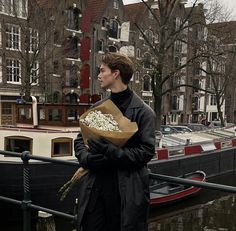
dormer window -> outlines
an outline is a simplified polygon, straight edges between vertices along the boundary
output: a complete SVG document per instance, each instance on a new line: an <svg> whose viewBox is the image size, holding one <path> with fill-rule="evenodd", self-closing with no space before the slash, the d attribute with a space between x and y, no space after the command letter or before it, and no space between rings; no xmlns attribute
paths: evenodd
<svg viewBox="0 0 236 231"><path fill-rule="evenodd" d="M113 5L114 9L119 9L119 1L118 0L114 0Z"/></svg>
<svg viewBox="0 0 236 231"><path fill-rule="evenodd" d="M110 20L109 29L109 37L116 39L120 38L119 37L119 22L118 24L117 20L113 19Z"/></svg>

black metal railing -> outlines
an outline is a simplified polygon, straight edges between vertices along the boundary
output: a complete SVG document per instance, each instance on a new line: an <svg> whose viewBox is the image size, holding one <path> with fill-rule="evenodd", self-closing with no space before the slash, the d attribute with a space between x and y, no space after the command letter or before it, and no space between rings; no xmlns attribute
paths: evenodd
<svg viewBox="0 0 236 231"><path fill-rule="evenodd" d="M10 198L0 196L0 201L4 201L10 203L21 206L23 213L23 231L31 231L31 209L40 210L55 215L70 219L76 224L77 220L77 214L73 215L54 210L36 205L32 203L30 195L30 178L29 159L53 163L66 165L75 166L79 167L80 166L78 162L68 161L57 159L50 158L39 156L29 155L31 154L27 151L20 153L4 151L0 151L0 155L4 155L8 156L21 158L23 162L23 190L24 192L22 201L17 200ZM150 178L180 184L194 186L201 188L203 188L222 191L232 193L236 193L236 187L206 182L201 182L193 180L184 179L182 178L164 175L158 174L150 173ZM78 229L78 228L75 224L75 228Z"/></svg>
<svg viewBox="0 0 236 231"><path fill-rule="evenodd" d="M43 211L55 215L70 219L76 224L77 220L77 214L73 215L65 213L55 210L39 206L32 203L30 193L30 172L29 165L30 165L29 161L30 159L53 163L67 165L80 167L78 162L68 161L57 159L50 158L39 156L34 156L29 153L31 152L26 151L19 153L14 152L2 151L0 149L0 155L2 155L21 158L21 159L23 163L23 200L21 201L6 197L0 196L0 201L2 201L13 204L21 206L23 214L23 230L26 231L31 231L31 209L35 209L39 211ZM77 229L78 228L75 224L75 228Z"/></svg>

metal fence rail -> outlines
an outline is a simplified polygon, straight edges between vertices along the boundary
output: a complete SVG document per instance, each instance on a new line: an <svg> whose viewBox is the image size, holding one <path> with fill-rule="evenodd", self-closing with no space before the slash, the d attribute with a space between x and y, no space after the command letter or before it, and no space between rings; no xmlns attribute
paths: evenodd
<svg viewBox="0 0 236 231"><path fill-rule="evenodd" d="M80 167L79 162L61 160L39 156L32 155L27 151L20 153L4 151L0 151L0 155L4 155L8 156L21 158L23 162L23 183L24 197L22 201L17 200L10 198L0 196L0 201L5 201L6 203L10 203L22 206L23 216L23 231L31 231L31 209L41 210L42 211L47 212L51 214L56 215L73 220L75 225L77 220L77 215L72 215L55 210L50 209L33 204L30 197L30 178L29 161L30 159L35 160L65 165L75 166ZM209 189L222 191L232 193L236 193L236 187L231 186L212 183L195 181L193 180L183 179L178 177L174 177L165 175L150 173L150 178L175 183ZM79 227L74 227L77 229Z"/></svg>
<svg viewBox="0 0 236 231"><path fill-rule="evenodd" d="M68 161L50 158L38 156L34 156L29 153L31 152L25 151L21 153L20 153L5 151L1 151L0 149L0 155L4 155L8 156L21 158L23 165L23 200L21 201L6 197L0 196L0 201L4 201L5 202L14 204L19 205L22 207L23 215L23 230L26 231L31 231L31 209L34 209L43 211L55 215L70 219L74 221L75 225L77 220L77 215L72 215L55 210L50 209L33 204L32 203L30 196L30 174L29 165L30 165L29 161L30 159L59 164L65 165L76 166L80 166L78 162ZM76 229L79 227L75 227Z"/></svg>

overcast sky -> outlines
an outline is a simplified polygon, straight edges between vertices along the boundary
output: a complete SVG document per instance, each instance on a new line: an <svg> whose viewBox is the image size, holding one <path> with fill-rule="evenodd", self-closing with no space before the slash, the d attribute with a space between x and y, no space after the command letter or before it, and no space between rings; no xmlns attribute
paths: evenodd
<svg viewBox="0 0 236 231"><path fill-rule="evenodd" d="M232 15L234 20L236 20L236 0L219 0L222 4L223 5L228 8L231 12L232 9L232 14L234 15ZM140 2L140 0L123 0L124 4L128 4L138 2Z"/></svg>

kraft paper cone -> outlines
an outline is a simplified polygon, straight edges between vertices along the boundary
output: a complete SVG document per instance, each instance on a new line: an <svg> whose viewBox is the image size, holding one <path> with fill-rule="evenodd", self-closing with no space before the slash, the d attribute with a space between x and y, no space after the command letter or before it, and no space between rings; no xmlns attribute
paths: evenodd
<svg viewBox="0 0 236 231"><path fill-rule="evenodd" d="M104 114L111 114L117 122L120 130L121 130L121 132L117 131L105 131L99 130L95 128L89 127L81 122L80 123L81 130L83 138L85 143L87 143L88 138L104 138L110 141L114 144L121 147L124 146L127 141L138 131L138 127L136 123L137 122L132 122L121 113L121 112L114 103L110 100L106 100L101 104L95 107L90 109L87 111L82 115L81 115L80 119L84 119L89 113L89 112L97 110L101 111Z"/></svg>

